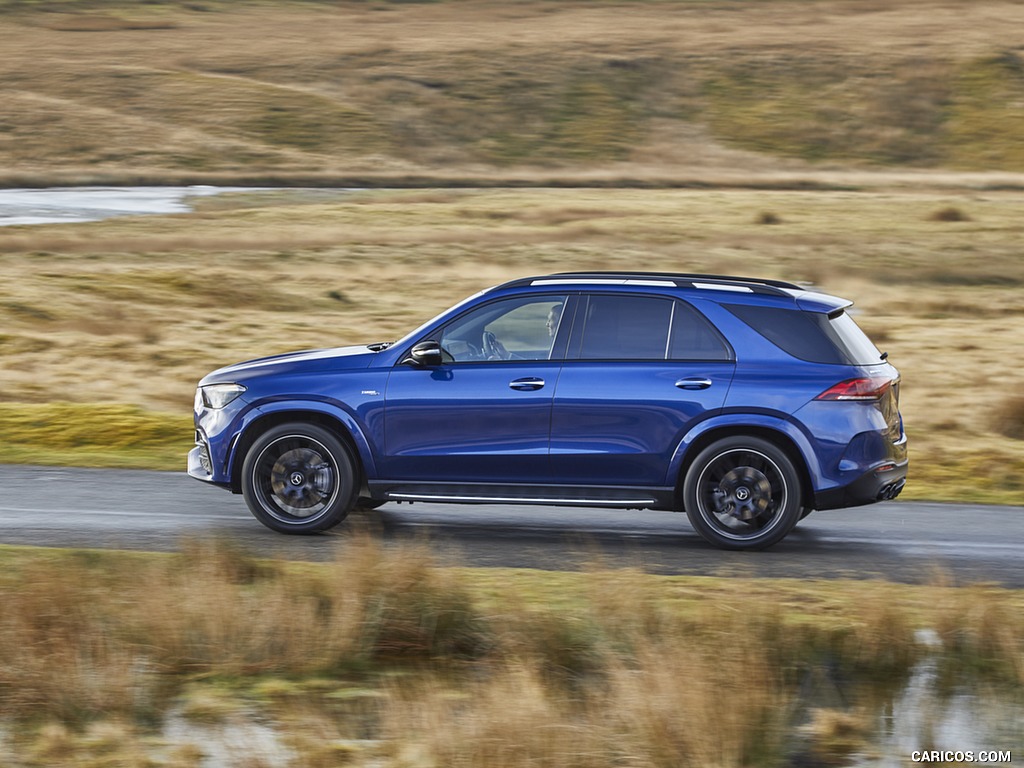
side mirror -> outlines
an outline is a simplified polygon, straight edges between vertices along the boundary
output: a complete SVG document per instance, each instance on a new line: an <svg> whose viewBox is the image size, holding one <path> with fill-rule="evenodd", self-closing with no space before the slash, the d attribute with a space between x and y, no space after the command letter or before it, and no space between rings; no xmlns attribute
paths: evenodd
<svg viewBox="0 0 1024 768"><path fill-rule="evenodd" d="M419 367L436 367L441 365L443 361L440 344L436 341L424 341L417 344L410 350L410 355L401 361L401 365L413 365Z"/></svg>

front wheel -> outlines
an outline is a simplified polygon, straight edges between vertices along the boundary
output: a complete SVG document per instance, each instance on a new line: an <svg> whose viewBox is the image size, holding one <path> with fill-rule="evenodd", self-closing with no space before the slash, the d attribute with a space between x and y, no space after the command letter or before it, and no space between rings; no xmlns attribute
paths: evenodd
<svg viewBox="0 0 1024 768"><path fill-rule="evenodd" d="M345 519L356 500L355 468L348 452L339 439L327 430L313 424L294 423L280 425L267 431L256 440L247 453L242 467L242 488L243 496L252 514L267 527L283 533L304 534L315 533L331 528Z"/></svg>
<svg viewBox="0 0 1024 768"><path fill-rule="evenodd" d="M803 511L802 494L798 474L789 456L774 444L760 438L737 436L722 439L707 447L697 456L686 475L683 491L683 502L690 521L697 532L710 543L723 549L744 550L764 549L782 540L798 522Z"/></svg>

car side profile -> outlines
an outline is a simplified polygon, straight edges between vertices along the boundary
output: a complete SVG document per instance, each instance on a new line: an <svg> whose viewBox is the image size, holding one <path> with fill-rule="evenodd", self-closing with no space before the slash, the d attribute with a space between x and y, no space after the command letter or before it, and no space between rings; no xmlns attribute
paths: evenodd
<svg viewBox="0 0 1024 768"><path fill-rule="evenodd" d="M196 478L241 494L255 518L276 531L306 535L339 524L352 509L392 502L513 503L685 511L696 532L716 547L759 550L779 542L809 511L849 507L895 498L905 485L908 444L898 406L900 375L849 316L851 302L786 282L715 275L581 272L518 279L477 293L397 341L293 353L244 362L212 372L200 381L195 397L195 447L188 455L188 473Z"/></svg>

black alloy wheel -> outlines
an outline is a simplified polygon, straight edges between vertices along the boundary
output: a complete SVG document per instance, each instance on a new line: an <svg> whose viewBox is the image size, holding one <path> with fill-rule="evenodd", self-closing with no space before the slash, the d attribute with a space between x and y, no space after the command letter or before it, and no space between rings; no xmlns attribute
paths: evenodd
<svg viewBox="0 0 1024 768"><path fill-rule="evenodd" d="M252 514L267 527L280 532L302 534L314 533L329 529L344 520L354 505L357 495L355 466L348 451L339 439L329 431L313 424L294 423L280 425L269 430L257 439L246 454L242 471L242 486L243 496Z"/></svg>
<svg viewBox="0 0 1024 768"><path fill-rule="evenodd" d="M789 533L799 520L803 512L801 484L793 462L785 452L767 440L754 437L735 436L719 440L706 448L698 455L686 475L683 492L684 505L691 524L704 539L720 548L739 550L763 549L777 543Z"/></svg>

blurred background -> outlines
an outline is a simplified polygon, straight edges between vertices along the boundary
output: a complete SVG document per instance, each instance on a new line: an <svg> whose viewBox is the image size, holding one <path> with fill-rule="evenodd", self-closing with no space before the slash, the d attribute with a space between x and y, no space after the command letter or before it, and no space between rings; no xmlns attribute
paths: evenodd
<svg viewBox="0 0 1024 768"><path fill-rule="evenodd" d="M342 186L369 180L487 183L561 181L751 183L850 168L1024 172L1024 50L1018 33L1024 10L1013 0L749 0L607 1L603 0L267 2L79 0L3 0L0 5L3 116L0 125L0 171L10 187L37 181L145 181L243 179L248 183L308 181Z"/></svg>
<svg viewBox="0 0 1024 768"><path fill-rule="evenodd" d="M856 301L857 320L900 370L912 468L904 499L1024 505L1024 14L1017 0L149 0L0 0L0 209L0 379L0 462L182 470L191 441L194 384L213 367L279 352L395 339L468 294L513 277L583 268L728 273L799 281ZM882 582L650 576L637 570L562 572L438 567L435 550L346 535L347 550L325 568L254 558L226 540L187 541L174 557L0 547L0 766L344 766L445 767L908 765L911 749L1019 746L1023 624L1020 593L983 584L961 589L936 570L915 586ZM92 209L94 221L26 224L46 212L36 191L104 187L119 216Z"/></svg>

